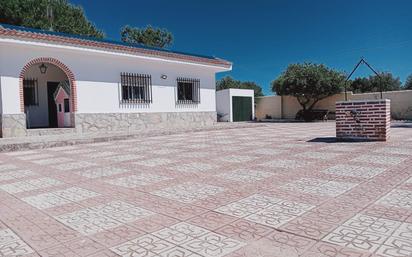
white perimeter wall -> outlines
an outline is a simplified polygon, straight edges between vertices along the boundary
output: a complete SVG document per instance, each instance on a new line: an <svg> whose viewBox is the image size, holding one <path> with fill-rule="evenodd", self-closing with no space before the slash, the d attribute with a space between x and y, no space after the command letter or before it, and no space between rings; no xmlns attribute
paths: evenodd
<svg viewBox="0 0 412 257"><path fill-rule="evenodd" d="M252 97L252 117L254 120L255 116L254 91L255 90L242 89L224 89L226 90L222 90L216 91L216 110L218 114L221 114L226 115L221 118L221 121L228 121L233 122L232 98L234 96Z"/></svg>
<svg viewBox="0 0 412 257"><path fill-rule="evenodd" d="M20 113L19 90L19 76L22 69L30 60L41 57L49 57L56 58L70 68L76 78L77 83L78 113L157 112L182 112L205 111L216 111L215 94L215 73L223 70L217 67L201 65L194 65L183 63L174 63L156 60L143 59L131 56L116 56L109 53L98 51L94 52L73 50L67 47L61 48L53 48L42 46L23 45L9 42L0 42L0 80L2 100L2 111L6 114L15 114ZM120 97L120 72L148 74L152 75L152 83L153 103L147 106L139 105L121 105L119 101ZM201 88L201 103L196 105L176 105L176 77L200 78ZM166 81L160 78L162 74L168 75Z"/></svg>

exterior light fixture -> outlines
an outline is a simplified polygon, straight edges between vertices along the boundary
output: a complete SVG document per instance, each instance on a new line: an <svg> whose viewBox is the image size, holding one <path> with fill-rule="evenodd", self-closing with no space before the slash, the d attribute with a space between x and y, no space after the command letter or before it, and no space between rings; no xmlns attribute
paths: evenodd
<svg viewBox="0 0 412 257"><path fill-rule="evenodd" d="M39 67L41 74L45 74L47 71L48 68L43 62Z"/></svg>
<svg viewBox="0 0 412 257"><path fill-rule="evenodd" d="M163 80L167 79L167 75L163 74L161 75L161 79L165 79Z"/></svg>

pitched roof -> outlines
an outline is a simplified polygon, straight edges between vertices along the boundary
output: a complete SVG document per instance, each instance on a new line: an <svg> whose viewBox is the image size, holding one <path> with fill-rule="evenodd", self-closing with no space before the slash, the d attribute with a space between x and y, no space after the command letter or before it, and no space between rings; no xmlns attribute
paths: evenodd
<svg viewBox="0 0 412 257"><path fill-rule="evenodd" d="M58 93L60 89L64 90L67 95L70 96L70 85L68 81L63 81L59 83L54 93L53 92L53 96L54 100L56 98Z"/></svg>
<svg viewBox="0 0 412 257"><path fill-rule="evenodd" d="M7 37L47 42L51 43L69 45L94 49L99 48L97 49L111 50L117 52L125 52L131 54L162 58L173 60L210 65L223 67L224 68L231 68L232 64L231 62L221 59L215 57L181 52L145 46L141 44L136 44L110 40L77 35L29 28L5 24L0 24L0 37Z"/></svg>

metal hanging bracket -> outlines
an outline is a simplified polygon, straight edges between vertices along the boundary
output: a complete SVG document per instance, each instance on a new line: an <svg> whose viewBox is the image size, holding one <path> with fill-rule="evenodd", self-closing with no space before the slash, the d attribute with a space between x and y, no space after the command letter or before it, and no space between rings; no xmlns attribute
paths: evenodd
<svg viewBox="0 0 412 257"><path fill-rule="evenodd" d="M357 63L352 71L347 77L345 81L344 88L345 86L345 101L347 101L347 83L356 70L358 69L361 64L365 64L379 79L381 83L380 84L380 98L383 99L383 93L382 82L382 78L378 72L363 58L365 57L361 57L360 61Z"/></svg>

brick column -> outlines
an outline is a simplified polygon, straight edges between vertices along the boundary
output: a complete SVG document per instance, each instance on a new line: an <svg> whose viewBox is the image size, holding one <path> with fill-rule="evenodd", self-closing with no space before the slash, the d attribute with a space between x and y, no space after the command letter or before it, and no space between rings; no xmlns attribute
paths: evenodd
<svg viewBox="0 0 412 257"><path fill-rule="evenodd" d="M336 103L336 136L338 140L364 139L378 141L387 141L389 137L390 125L390 99L383 99L381 100L370 100L348 101L340 101Z"/></svg>

